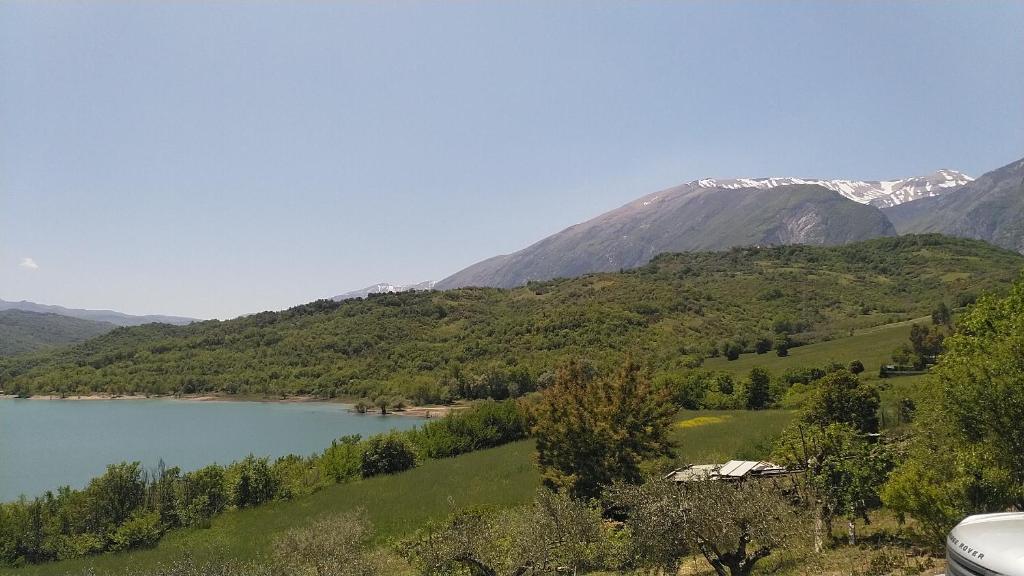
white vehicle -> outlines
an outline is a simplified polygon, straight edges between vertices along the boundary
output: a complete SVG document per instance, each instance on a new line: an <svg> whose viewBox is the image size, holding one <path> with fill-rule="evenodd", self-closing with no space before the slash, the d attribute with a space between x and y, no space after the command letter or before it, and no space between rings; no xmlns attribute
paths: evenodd
<svg viewBox="0 0 1024 576"><path fill-rule="evenodd" d="M949 534L946 541L947 576L1024 576L1024 513L998 513L970 516L959 523Z"/></svg>

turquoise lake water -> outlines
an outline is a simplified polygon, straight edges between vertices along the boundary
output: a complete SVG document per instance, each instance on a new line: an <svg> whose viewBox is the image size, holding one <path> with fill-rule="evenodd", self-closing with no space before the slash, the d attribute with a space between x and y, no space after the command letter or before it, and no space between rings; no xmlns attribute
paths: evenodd
<svg viewBox="0 0 1024 576"><path fill-rule="evenodd" d="M190 470L215 462L223 464L252 454L275 457L291 453L309 455L323 450L335 439L348 434L360 434L364 437L391 429L407 429L423 423L422 419L403 416L360 415L349 411L346 405L327 403L203 402L160 399L144 400L25 400L0 399L0 501L14 500L20 495L35 496L64 485L81 488L92 478L102 473L108 464L124 461L138 461L148 468L155 467L161 459L168 465Z"/></svg>

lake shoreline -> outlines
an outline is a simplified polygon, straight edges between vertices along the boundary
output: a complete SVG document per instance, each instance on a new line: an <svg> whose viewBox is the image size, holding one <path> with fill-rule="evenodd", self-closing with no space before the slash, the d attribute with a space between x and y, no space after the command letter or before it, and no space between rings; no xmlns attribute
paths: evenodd
<svg viewBox="0 0 1024 576"><path fill-rule="evenodd" d="M248 396L209 394L183 395L116 395L104 394L70 395L62 397L58 395L35 395L23 398L14 395L0 394L0 400L79 401L98 401L165 400L189 402L246 402L280 404L318 403L323 404L337 404L348 407L349 412L357 413L354 408L355 402L350 399L325 399L312 396L293 396L282 398L270 398L259 396ZM465 408L467 406L457 404L448 406L410 406L402 410L389 410L386 415L415 417L428 419L442 417L452 412ZM365 414L380 415L377 410L370 410Z"/></svg>

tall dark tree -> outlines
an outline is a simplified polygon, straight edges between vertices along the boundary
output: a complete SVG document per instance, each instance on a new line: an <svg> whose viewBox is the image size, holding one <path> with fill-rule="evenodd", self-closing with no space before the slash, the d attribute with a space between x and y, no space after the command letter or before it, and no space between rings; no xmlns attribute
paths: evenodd
<svg viewBox="0 0 1024 576"><path fill-rule="evenodd" d="M545 485L554 489L563 490L576 497L591 498L599 495L603 487L615 481L638 482L641 478L640 465L644 460L670 454L669 429L675 410L665 389L656 390L634 362L629 361L615 374L609 377L598 377L582 362L573 362L558 370L554 384L543 391L535 409L535 425L533 431L537 441L537 462L543 474Z"/></svg>
<svg viewBox="0 0 1024 576"><path fill-rule="evenodd" d="M757 410L763 409L769 406L771 402L771 377L766 369L758 367L751 369L746 390L746 406L748 409Z"/></svg>

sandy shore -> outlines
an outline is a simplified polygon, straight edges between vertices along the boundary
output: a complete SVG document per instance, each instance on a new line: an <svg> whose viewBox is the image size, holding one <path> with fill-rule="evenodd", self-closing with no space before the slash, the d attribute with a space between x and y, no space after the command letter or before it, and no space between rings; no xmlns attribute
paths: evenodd
<svg viewBox="0 0 1024 576"><path fill-rule="evenodd" d="M114 400L136 400L157 399L196 402L252 402L275 403L304 403L308 402L333 403L346 406L353 411L355 402L351 400L323 399L312 396L291 396L283 398L275 398L244 396L220 395L188 395L178 396L170 395L166 396L122 395L92 394L88 395L70 395L63 397L56 395L34 395L23 400L105 401ZM423 418L438 418L467 407L466 405L457 404L448 406L410 406L400 411L388 410L387 415L418 417ZM8 400L19 399L15 395L0 394L0 400ZM367 413L376 414L377 410L372 409Z"/></svg>

